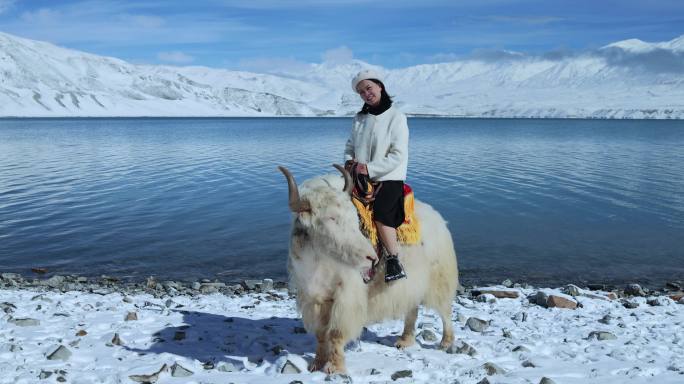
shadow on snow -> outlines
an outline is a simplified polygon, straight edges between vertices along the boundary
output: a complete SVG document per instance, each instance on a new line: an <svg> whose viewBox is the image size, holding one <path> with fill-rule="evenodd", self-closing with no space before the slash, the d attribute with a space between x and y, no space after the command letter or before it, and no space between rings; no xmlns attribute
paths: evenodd
<svg viewBox="0 0 684 384"><path fill-rule="evenodd" d="M301 319L276 317L261 319L252 319L219 315L202 312L181 310L184 325L165 328L153 334L154 342L148 349L122 347L130 351L142 354L160 354L167 353L192 359L205 363L231 362L245 367L245 357L249 362L259 364L264 361L272 363L282 355L288 353L300 355L310 362L313 358L316 347L315 336L304 332ZM380 336L365 328L360 339L366 342L392 347L398 336ZM347 350L359 350L359 344L356 340L347 345ZM422 348L433 349L433 345L426 345L417 341Z"/></svg>

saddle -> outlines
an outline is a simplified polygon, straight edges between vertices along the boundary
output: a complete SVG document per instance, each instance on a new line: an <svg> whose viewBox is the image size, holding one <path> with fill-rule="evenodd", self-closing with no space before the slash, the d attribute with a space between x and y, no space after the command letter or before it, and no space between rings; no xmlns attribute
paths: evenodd
<svg viewBox="0 0 684 384"><path fill-rule="evenodd" d="M377 230L373 218L373 202L377 193L382 187L382 182L372 182L368 176L359 174L355 172L355 163L348 162L345 166L350 173L354 184L352 191L352 201L356 208L359 217L360 229L365 236L369 239L380 255L381 253L381 243L378 238ZM404 211L405 215L403 223L397 229L397 239L400 244L413 245L419 243L421 238L421 231L420 224L415 214L415 202L414 193L410 185L404 183L403 191L404 197Z"/></svg>

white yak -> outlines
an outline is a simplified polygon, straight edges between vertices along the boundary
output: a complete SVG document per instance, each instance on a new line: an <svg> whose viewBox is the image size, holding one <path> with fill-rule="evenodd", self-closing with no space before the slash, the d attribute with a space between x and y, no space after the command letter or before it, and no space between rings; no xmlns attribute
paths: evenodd
<svg viewBox="0 0 684 384"><path fill-rule="evenodd" d="M446 350L454 340L451 315L454 296L459 283L457 261L450 233L442 216L430 206L417 200L415 204L416 215L421 225L421 242L416 245L400 245L400 260L408 277L388 283L384 281L384 263L380 263L375 278L366 285L361 274L367 273L371 263L368 257L376 253L370 241L362 234L356 209L351 201L351 177L340 165L334 165L344 175L327 175L307 180L298 188L291 173L283 167L279 167L289 182L289 205L293 214L288 263L289 283L297 289L297 303L305 328L317 338L316 356L309 370L322 370L328 373L346 372L343 346L351 340L359 337L365 325L388 319L404 319L404 331L395 344L399 348L405 348L415 343L415 324L419 305L434 309L442 317L443 333L439 347Z"/></svg>

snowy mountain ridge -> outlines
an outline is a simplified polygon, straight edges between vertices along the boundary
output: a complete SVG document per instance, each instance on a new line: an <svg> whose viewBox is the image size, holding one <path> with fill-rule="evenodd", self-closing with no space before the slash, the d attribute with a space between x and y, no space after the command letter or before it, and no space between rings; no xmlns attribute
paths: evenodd
<svg viewBox="0 0 684 384"><path fill-rule="evenodd" d="M637 118L684 118L684 35L667 42L649 43L634 39L613 43L594 51L571 55L549 55L533 56L512 52L496 52L445 63L429 64L389 70L356 60L341 64L324 63L267 74L198 67L135 65L116 58L100 56L63 48L47 43L22 38L0 32L0 116L39 117L83 116L349 116L360 108L361 102L350 86L350 79L358 70L371 67L385 74L385 83L396 104L407 114L419 115L481 117Z"/></svg>

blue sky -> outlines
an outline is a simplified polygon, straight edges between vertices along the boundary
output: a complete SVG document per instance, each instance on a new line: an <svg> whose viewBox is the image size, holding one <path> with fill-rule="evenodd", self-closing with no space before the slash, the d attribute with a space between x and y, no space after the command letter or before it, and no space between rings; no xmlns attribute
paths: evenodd
<svg viewBox="0 0 684 384"><path fill-rule="evenodd" d="M391 1L341 0L205 0L186 1L162 0L119 1L115 0L0 0L0 31L101 55L112 56L136 63L184 65L201 65L220 68L265 71L276 66L294 66L304 63L357 59L391 68L446 61L492 51L510 50L534 54L591 50L616 41L633 38L649 41L667 41L684 34L684 0L637 0L533 0L521 1L499 0L395 0Z"/></svg>

